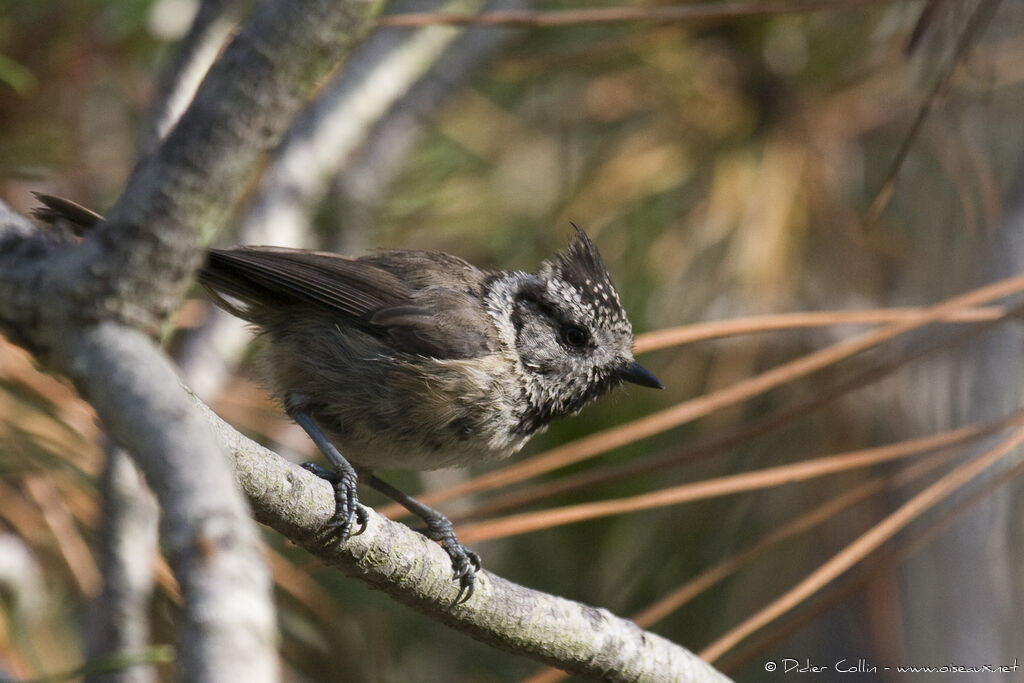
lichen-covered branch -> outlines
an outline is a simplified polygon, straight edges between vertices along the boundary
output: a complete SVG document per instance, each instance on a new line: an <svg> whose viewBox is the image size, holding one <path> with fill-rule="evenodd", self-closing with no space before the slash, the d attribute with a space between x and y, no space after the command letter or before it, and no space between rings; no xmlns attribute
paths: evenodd
<svg viewBox="0 0 1024 683"><path fill-rule="evenodd" d="M486 571L480 572L474 596L466 603L453 606L459 584L451 579L451 561L440 546L402 524L391 521L371 511L366 531L342 544L324 544L316 535L334 511L334 496L327 483L243 436L194 398L234 459L239 481L252 506L256 518L312 552L325 562L406 604L482 642L547 663L588 678L612 681L727 681L725 677L690 651L607 611L523 587Z"/></svg>

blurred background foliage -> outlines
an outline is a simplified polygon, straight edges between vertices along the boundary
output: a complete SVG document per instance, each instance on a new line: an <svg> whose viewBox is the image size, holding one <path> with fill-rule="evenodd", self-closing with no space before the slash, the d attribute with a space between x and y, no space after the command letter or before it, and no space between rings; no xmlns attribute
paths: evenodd
<svg viewBox="0 0 1024 683"><path fill-rule="evenodd" d="M389 158L383 144L366 144L357 163L369 179L359 186L344 170L313 208L318 243L357 252L379 246L441 249L488 267L529 269L567 241L571 220L586 229L602 251L638 333L696 322L782 312L930 304L1006 273L989 265L995 237L1010 220L1024 132L1024 6L1013 2L880 2L824 10L686 23L635 21L517 29L441 101L421 113L415 143ZM194 0L0 1L0 197L23 213L33 206L32 190L62 195L102 211L114 203L137 157L137 140L161 66L167 63L194 10ZM5 342L0 349L0 536L20 548L0 552L11 599L0 617L0 665L13 676L36 676L80 665L87 604L101 583L95 555L102 439L89 410L60 379L37 374L28 355ZM899 467L891 465L785 486L584 522L475 544L489 570L529 586L632 616L707 568L803 514ZM277 585L287 680L515 681L535 673L537 664L477 644L320 565L272 532L265 535ZM517 511L635 495L691 482L909 438L965 423L963 385L935 379L968 362L969 351L956 347L834 400L824 400L788 423L671 467L616 478L518 506ZM805 604L766 629L767 643L725 660L738 680L772 679L763 662L784 657L932 664L951 644L920 645L913 634L948 587L936 562L918 554L936 575L924 596L912 567L884 566L821 604ZM709 393L864 330L860 326L831 327L741 335L658 350L641 358L666 384L665 392L623 389L535 439L521 458ZM770 550L650 628L697 651L807 575L911 495L887 488ZM931 332L883 347L714 414L519 485L527 488L591 469L665 456L732 433L777 410L816 399L837 381L911 353L933 337ZM210 400L239 428L299 460L312 455L305 438L261 392L244 360L234 378ZM914 139L877 221L868 217L917 115L955 58L959 66ZM153 615L155 642L174 642L177 611L173 580L158 562ZM440 489L488 470L394 475L389 480L411 490ZM1016 408L1016 368L994 373L1005 401L971 419L993 419ZM210 312L197 298L184 306L171 347L178 349ZM944 557L962 583L981 559L962 546L961 559ZM441 508L469 517L493 493L456 499ZM995 14L982 30L964 36L973 13L990 5ZM997 661L1005 651L982 644L973 654ZM1007 547L1014 534L1003 527L987 544ZM537 2L538 11L574 7L577 3ZM910 492L950 466L940 461ZM1002 598L1019 615L1020 593Z"/></svg>

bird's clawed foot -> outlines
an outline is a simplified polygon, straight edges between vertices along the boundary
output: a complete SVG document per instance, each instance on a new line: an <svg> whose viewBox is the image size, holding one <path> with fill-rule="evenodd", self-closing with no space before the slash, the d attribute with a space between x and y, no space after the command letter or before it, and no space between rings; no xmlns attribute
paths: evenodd
<svg viewBox="0 0 1024 683"><path fill-rule="evenodd" d="M336 538L340 542L364 532L368 521L367 511L358 501L356 488L357 484L357 475L353 469L329 469L308 461L302 465L304 469L331 483L334 491L336 505L334 514L324 527L324 533L328 540Z"/></svg>
<svg viewBox="0 0 1024 683"><path fill-rule="evenodd" d="M418 530L426 537L439 543L450 558L453 571L453 579L459 582L459 589L452 606L465 603L472 597L476 583L476 577L482 566L479 555L458 542L452 523L441 513L419 502L376 477L370 472L363 472L363 481L401 504L426 522L426 528ZM313 463L302 464L304 468L331 483L335 492L336 505L335 516L324 526L328 538L336 537L341 541L365 531L368 520L367 510L359 504L356 493L357 472L339 455L335 460L339 463L336 469L328 469Z"/></svg>
<svg viewBox="0 0 1024 683"><path fill-rule="evenodd" d="M482 568L481 560L478 554L459 543L454 532L451 522L438 512L437 516L426 519L427 528L421 531L427 537L440 543L451 559L453 571L453 579L459 582L460 588L452 605L458 605L466 602L472 597L475 587L476 575Z"/></svg>

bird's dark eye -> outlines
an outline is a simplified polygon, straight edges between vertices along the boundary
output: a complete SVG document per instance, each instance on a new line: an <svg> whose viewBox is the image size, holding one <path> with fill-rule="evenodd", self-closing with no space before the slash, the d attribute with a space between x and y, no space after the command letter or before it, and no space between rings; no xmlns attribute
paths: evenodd
<svg viewBox="0 0 1024 683"><path fill-rule="evenodd" d="M588 333L584 328L574 325L564 325L561 329L561 337L563 342L567 345L574 348L581 348L586 345L589 339Z"/></svg>

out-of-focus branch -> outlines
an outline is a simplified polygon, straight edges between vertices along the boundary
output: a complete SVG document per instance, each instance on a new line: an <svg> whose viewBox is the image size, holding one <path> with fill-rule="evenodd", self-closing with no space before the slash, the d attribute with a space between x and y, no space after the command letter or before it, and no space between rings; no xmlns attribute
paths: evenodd
<svg viewBox="0 0 1024 683"><path fill-rule="evenodd" d="M243 4L240 0L202 0L188 31L177 46L173 58L162 71L150 109L139 136L138 153L142 157L154 150L181 116L191 101L200 83L233 29L237 26Z"/></svg>
<svg viewBox="0 0 1024 683"><path fill-rule="evenodd" d="M356 215L362 207L375 205L387 191L401 164L434 114L460 89L515 32L511 29L495 29L490 27L470 26L449 46L428 72L411 87L388 111L372 130L344 170L336 176L336 186L347 214L343 216L347 233L362 222ZM532 4L526 0L491 0L481 13L520 10Z"/></svg>
<svg viewBox="0 0 1024 683"><path fill-rule="evenodd" d="M333 177L348 188L380 187L407 151L426 117L446 99L509 33L479 28L464 30L433 27L414 31L395 29L376 31L349 57L344 68L298 118L276 151L261 180L253 201L241 218L236 235L238 243L309 247L311 216L328 192ZM185 383L204 399L210 399L230 373L224 359L236 359L251 337L239 320L224 311L211 308L208 319L188 334L177 357ZM488 3L487 8L522 6L522 0L504 0ZM464 10L481 5L478 0L447 3Z"/></svg>
<svg viewBox="0 0 1024 683"><path fill-rule="evenodd" d="M257 536L227 461L207 425L190 405L168 361L147 334L157 330L176 306L204 249L266 149L273 145L320 80L337 65L369 25L378 3L370 0L314 0L300 4L273 0L261 4L207 75L194 100L163 144L136 168L108 221L97 225L81 244L67 241L55 231L40 232L0 204L0 330L33 352L48 369L66 374L93 405L112 438L135 457L162 506L165 546L183 592L185 608L181 640L181 673L184 680L276 681L276 637L268 573L261 559Z"/></svg>
<svg viewBox="0 0 1024 683"><path fill-rule="evenodd" d="M888 0L759 0L711 2L660 7L620 7L541 11L497 11L476 15L436 12L423 12L396 14L383 17L378 22L379 26L409 27L431 25L468 25L522 27L547 27L629 21L689 22L719 20L741 17L810 12L823 10L852 8L868 4L879 4Z"/></svg>
<svg viewBox="0 0 1024 683"><path fill-rule="evenodd" d="M100 553L102 563L103 589L99 599L94 602L90 621L88 651L90 661L118 653L138 653L149 647L149 602L152 593L154 560L157 550L158 509L155 500L130 456L120 448L110 445L101 483L103 507ZM155 680L155 672L152 666L133 666L108 675L95 677L90 680L124 683L148 683Z"/></svg>
<svg viewBox="0 0 1024 683"><path fill-rule="evenodd" d="M436 61L461 31L450 27L428 27L413 31L393 29L374 32L347 61L345 67L295 121L276 153L272 163L262 177L257 197L241 222L240 232L250 243L262 243L265 235L272 234L298 246L307 238L309 215L316 203L325 195L331 179L343 168L374 126L388 110ZM446 5L473 10L481 4L480 0L460 0Z"/></svg>
<svg viewBox="0 0 1024 683"><path fill-rule="evenodd" d="M141 652L150 645L149 606L152 595L154 560L156 556L159 518L156 502L133 458L117 445L108 444L106 464L100 486L103 510L99 552L103 579L102 593L90 606L87 652L90 662ZM200 83L239 21L243 7L241 0L201 0L188 31L176 47L173 56L161 72L148 114L140 129L136 154L141 158L154 151L188 107ZM156 679L154 666L138 664L89 674L87 680L94 683L148 683Z"/></svg>
<svg viewBox="0 0 1024 683"><path fill-rule="evenodd" d="M270 578L261 558L256 530L245 519L247 511L237 496L227 461L202 420L190 407L167 360L146 336L119 324L107 322L68 335L54 348L52 366L70 376L84 396L93 404L110 436L140 458L140 466L161 502L164 546L182 589L186 613L181 639L181 669L186 680L227 680L276 681L276 631L270 597Z"/></svg>
<svg viewBox="0 0 1024 683"><path fill-rule="evenodd" d="M588 678L615 681L721 681L728 680L689 651L606 611L520 586L485 571L479 574L474 596L466 603L453 606L459 585L451 579L450 559L438 545L400 523L393 522L371 511L366 531L342 544L324 545L316 536L335 509L333 495L329 484L244 437L199 401L194 399L234 459L237 475L258 519L301 545L325 562L455 629L488 644L553 665Z"/></svg>
<svg viewBox="0 0 1024 683"><path fill-rule="evenodd" d="M0 297L0 321L4 330L31 348L42 351L48 368L67 374L94 407L113 439L140 457L140 463L162 503L166 546L185 596L186 615L182 635L182 673L187 680L236 680L271 681L276 679L275 634L269 577L259 554L258 539L223 454L202 418L192 409L166 359L147 336L113 321L85 325L67 309L77 302L53 299L24 277L40 272L34 266L67 249L47 233L33 234L29 224L0 204L0 285L6 296Z"/></svg>
<svg viewBox="0 0 1024 683"><path fill-rule="evenodd" d="M953 53L944 67L943 73L934 84L921 104L910 128L904 137L897 151L882 183L870 205L865 213L864 224L866 228L874 228L882 213L887 206L895 189L896 179L929 115L951 84L953 76L970 48L978 39L993 17L1001 0L981 0L974 9L963 30L958 37ZM917 41L912 35L911 42Z"/></svg>
<svg viewBox="0 0 1024 683"><path fill-rule="evenodd" d="M210 70L189 107L157 151L147 157L132 173L125 191L108 215L108 227L82 245L80 258L72 259L70 278L92 283L96 289L75 295L86 301L96 301L102 317L114 316L137 327L154 330L173 311L211 239L264 153L277 142L317 85L343 59L368 28L378 2L374 0L352 0L343 3L319 0L300 4L284 2L262 3ZM106 277L85 277L78 269L93 270L100 254L104 254ZM140 231L152 235L151 239L137 240Z"/></svg>
<svg viewBox="0 0 1024 683"><path fill-rule="evenodd" d="M37 559L22 538L12 533L4 532L0 534L0 589L6 597L11 617L18 619L35 615L44 595L43 571Z"/></svg>

